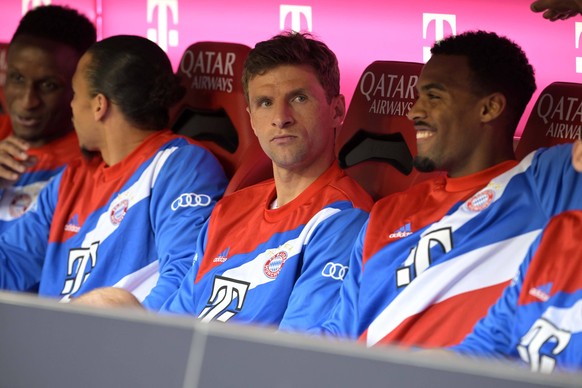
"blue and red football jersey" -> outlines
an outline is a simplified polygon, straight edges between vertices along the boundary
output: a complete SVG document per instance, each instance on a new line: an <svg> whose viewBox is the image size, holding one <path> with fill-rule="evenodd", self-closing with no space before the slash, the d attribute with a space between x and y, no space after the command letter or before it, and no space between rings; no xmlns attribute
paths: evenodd
<svg viewBox="0 0 582 388"><path fill-rule="evenodd" d="M30 156L34 156L37 160L36 164L28 169L25 173L21 175L17 182L11 187L0 190L0 234L4 231L10 224L27 210L43 188L47 185L50 179L63 170L66 164L81 157L80 149L76 133L72 130L70 133L43 146L30 148L27 152ZM0 140L12 134L11 118L7 115L0 115Z"/></svg>
<svg viewBox="0 0 582 388"><path fill-rule="evenodd" d="M407 191L379 201L375 206L355 245L350 264L350 271L340 294L341 299L323 330L329 334L359 339L369 346L384 344L431 347L449 346L459 343L499 297L519 266L529 247L553 215L569 209L582 208L582 196L573 193L582 191L582 176L571 167L571 145L562 145L531 154L518 164L507 162L470 176L453 179L444 177L422 183Z"/></svg>
<svg viewBox="0 0 582 388"><path fill-rule="evenodd" d="M529 366L531 370L548 373L557 370L582 370L582 250L580 246L580 233L582 233L582 210L563 213L553 218L541 236L535 240L513 281L487 315L475 327L472 333L459 345L452 349L460 353L479 356L498 357L508 357L521 360Z"/></svg>
<svg viewBox="0 0 582 388"><path fill-rule="evenodd" d="M163 311L192 314L206 321L229 321L279 327L284 330L304 330L321 324L333 304L346 273L350 250L355 237L366 218L373 201L362 188L334 164L294 200L280 208L269 209L276 196L275 185L273 179L239 191L224 198L217 204L198 241L196 258L180 289L163 307Z"/></svg>
<svg viewBox="0 0 582 388"><path fill-rule="evenodd" d="M218 161L210 152L166 130L149 136L127 158L112 166L107 166L100 160L88 162L84 160L73 162L60 174L56 176L40 194L36 203L0 237L0 288L15 290L38 290L40 295L56 297L66 300L98 287L115 286L127 289L135 294L148 307L157 309L179 285L194 258L196 238L215 203L221 196L227 184L227 179Z"/></svg>

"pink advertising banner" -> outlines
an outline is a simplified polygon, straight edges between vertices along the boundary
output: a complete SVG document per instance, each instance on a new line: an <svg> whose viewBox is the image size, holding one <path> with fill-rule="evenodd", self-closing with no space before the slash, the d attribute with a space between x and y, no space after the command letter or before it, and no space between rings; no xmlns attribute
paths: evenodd
<svg viewBox="0 0 582 388"><path fill-rule="evenodd" d="M424 62L434 41L448 35L478 29L493 31L507 36L522 46L536 70L538 89L534 99L545 86L554 81L582 82L582 18L552 23L529 11L530 0L412 0L405 2L397 0L363 0L356 2L341 0L307 0L295 3L266 0L136 0L79 0L61 1L53 0L52 4L69 4L97 22L100 37L122 34L133 34L145 36L158 43L168 54L177 70L182 54L190 44L199 41L223 41L244 44L253 47L256 42L288 29L309 31L327 43L336 53L340 62L343 92L349 101L366 66L376 60L390 60ZM50 3L50 1L3 0L0 16L0 41L9 41L21 15L31 6Z"/></svg>

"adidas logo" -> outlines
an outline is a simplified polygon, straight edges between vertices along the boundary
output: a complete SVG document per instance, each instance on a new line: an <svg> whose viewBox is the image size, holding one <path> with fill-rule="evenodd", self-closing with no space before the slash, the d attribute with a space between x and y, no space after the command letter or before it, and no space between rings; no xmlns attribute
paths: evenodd
<svg viewBox="0 0 582 388"><path fill-rule="evenodd" d="M227 248L216 257L213 259L213 263L222 263L226 262L228 258L228 254L229 248Z"/></svg>
<svg viewBox="0 0 582 388"><path fill-rule="evenodd" d="M76 233L79 232L81 227L80 226L78 220L78 216L75 214L67 223L64 228L65 231Z"/></svg>
<svg viewBox="0 0 582 388"><path fill-rule="evenodd" d="M412 234L411 230L411 226L410 223L406 223L405 225L400 228L389 235L389 238L403 238L408 236Z"/></svg>
<svg viewBox="0 0 582 388"><path fill-rule="evenodd" d="M529 291L529 294L534 297L544 302L548 301L550 298L550 294L552 285L553 284L550 283L536 287L532 287Z"/></svg>

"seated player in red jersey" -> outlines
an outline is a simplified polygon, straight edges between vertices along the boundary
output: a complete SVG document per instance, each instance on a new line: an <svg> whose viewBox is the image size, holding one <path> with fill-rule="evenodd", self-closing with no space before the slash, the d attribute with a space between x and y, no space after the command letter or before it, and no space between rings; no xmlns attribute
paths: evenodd
<svg viewBox="0 0 582 388"><path fill-rule="evenodd" d="M361 340L368 346L387 344L423 347L438 347L458 344L499 297L514 275L529 247L553 215L572 209L582 208L582 197L570 194L581 189L582 178L570 165L570 145L558 146L531 154L518 163L513 154L513 133L535 88L534 72L521 48L508 39L489 32L475 31L446 38L432 46L432 57L423 68L417 84L419 98L408 114L417 132L418 154L415 166L423 171L444 170L448 175L423 182L404 192L382 199L375 204L353 250L349 272L332 315L322 328L327 334ZM404 234L395 232L403 229L411 231Z"/></svg>
<svg viewBox="0 0 582 388"><path fill-rule="evenodd" d="M237 322L271 326L286 330L305 330L320 325L332 306L346 273L350 249L372 203L368 194L339 168L334 151L334 133L344 118L345 108L344 98L339 92L339 71L336 56L326 45L306 35L292 33L279 35L256 45L245 62L243 83L252 125L262 147L273 162L274 179L236 192L218 203L197 242L195 259L180 288L163 306L162 311L196 316L205 321ZM80 297L81 302L106 305L136 304L131 295L115 289L105 289Z"/></svg>
<svg viewBox="0 0 582 388"><path fill-rule="evenodd" d="M227 180L220 163L210 152L187 138L174 134L167 128L170 107L183 96L184 91L173 71L170 60L161 48L146 38L134 36L114 36L93 44L79 61L73 80L74 97L71 103L74 127L85 154L93 158L74 160L44 188L31 208L0 236L0 288L19 291L36 291L41 295L66 301L95 288L110 286L122 287L132 293L148 307L156 310L176 290L190 266L195 252L192 242L198 235L211 210L226 188Z"/></svg>
<svg viewBox="0 0 582 388"><path fill-rule="evenodd" d="M4 90L8 114L0 116L0 233L25 212L50 179L63 169L67 163L81 156L72 123L70 103L72 98L71 80L78 60L96 39L95 27L87 18L76 11L65 7L49 5L38 7L30 11L22 18L9 46L7 61L7 75Z"/></svg>

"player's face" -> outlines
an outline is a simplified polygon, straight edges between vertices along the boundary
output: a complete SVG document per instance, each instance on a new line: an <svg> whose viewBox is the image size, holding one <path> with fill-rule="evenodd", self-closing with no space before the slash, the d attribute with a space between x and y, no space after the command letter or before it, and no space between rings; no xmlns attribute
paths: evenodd
<svg viewBox="0 0 582 388"><path fill-rule="evenodd" d="M72 129L70 103L72 97L71 80L79 56L71 47L58 43L49 40L26 36L20 36L13 41L9 48L7 59L7 72L5 90L6 101L15 134L37 146L44 144L67 133Z"/></svg>
<svg viewBox="0 0 582 388"><path fill-rule="evenodd" d="M91 151L97 151L97 144L95 138L97 134L95 127L95 121L93 113L95 98L90 96L89 86L86 75L87 67L90 63L91 58L89 54L85 54L81 58L78 64L77 69L73 77L72 86L74 93L73 98L70 104L72 111L72 119L79 141L81 148Z"/></svg>
<svg viewBox="0 0 582 388"><path fill-rule="evenodd" d="M452 177L466 175L474 170L476 150L479 146L479 139L482 131L480 118L481 98L472 91L470 72L466 57L454 55L435 55L427 63L422 70L417 86L419 93L419 98L408 113L409 119L413 120L415 126L418 152L416 162L418 169L429 172L431 168L445 171Z"/></svg>
<svg viewBox="0 0 582 388"><path fill-rule="evenodd" d="M248 110L253 128L265 153L272 159L276 168L297 172L319 171L328 167L334 154L334 129L340 125L345 112L345 102L343 96L336 96L328 103L324 90L310 66L282 65L257 76L249 81L249 105Z"/></svg>

